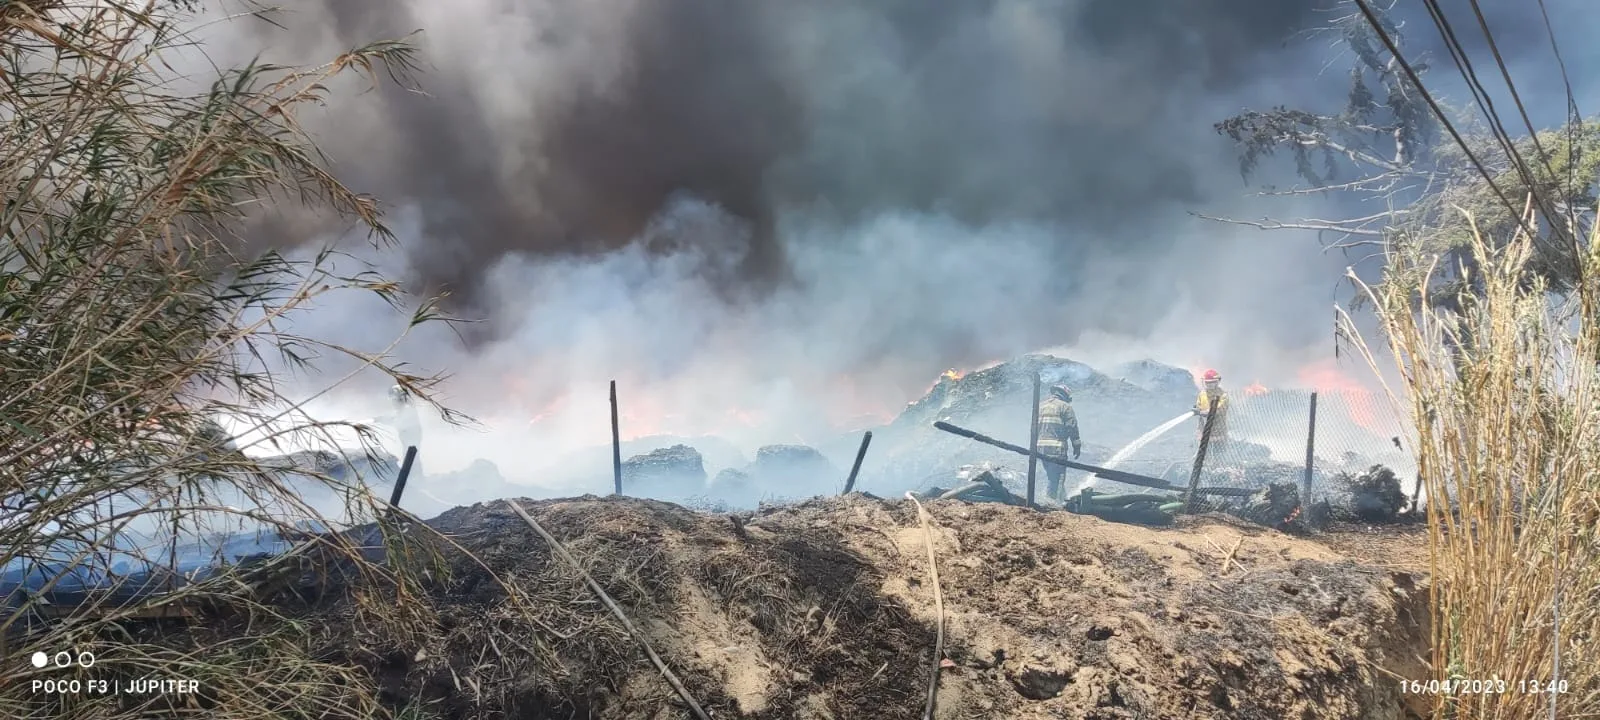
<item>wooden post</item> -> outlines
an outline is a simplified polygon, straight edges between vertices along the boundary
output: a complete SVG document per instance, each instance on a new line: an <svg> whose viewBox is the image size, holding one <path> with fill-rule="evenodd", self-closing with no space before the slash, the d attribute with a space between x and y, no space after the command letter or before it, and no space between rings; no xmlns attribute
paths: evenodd
<svg viewBox="0 0 1600 720"><path fill-rule="evenodd" d="M1208 393L1210 395L1208 412L1202 430L1199 447L1194 464L1189 485L1185 494L1184 507L1184 513L1192 513L1193 507L1193 500L1196 493L1212 433L1219 399L1216 394Z"/></svg>
<svg viewBox="0 0 1600 720"><path fill-rule="evenodd" d="M1314 391L1310 395L1310 404L1304 474L1301 501L1302 507L1309 506L1312 501L1311 495L1313 478L1314 460L1315 435L1317 411L1318 393Z"/></svg>
<svg viewBox="0 0 1600 720"><path fill-rule="evenodd" d="M865 431L852 467L842 494L849 494L853 489L859 472L872 437L872 431Z"/></svg>
<svg viewBox="0 0 1600 720"><path fill-rule="evenodd" d="M613 454L614 486L614 493L620 496L623 492L622 462L621 460L619 420L616 381L612 380L610 384L610 401Z"/></svg>
<svg viewBox="0 0 1600 720"><path fill-rule="evenodd" d="M1037 455L1038 449L1039 421L1039 415L1041 399L1042 377L1036 372L1034 379L1033 388L1032 411L1029 451L1029 462L1027 480L1027 495L1026 500L1029 507L1033 507L1035 503L1036 476L1038 461Z"/></svg>
<svg viewBox="0 0 1600 720"><path fill-rule="evenodd" d="M394 488L391 495L389 513L393 513L399 506L408 477L413 467L418 451L415 446L408 446L397 475Z"/></svg>

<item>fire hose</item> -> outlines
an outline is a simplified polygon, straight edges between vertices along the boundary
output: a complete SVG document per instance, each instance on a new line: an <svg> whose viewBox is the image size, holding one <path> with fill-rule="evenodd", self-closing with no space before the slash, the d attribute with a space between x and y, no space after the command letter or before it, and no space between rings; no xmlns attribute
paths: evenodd
<svg viewBox="0 0 1600 720"><path fill-rule="evenodd" d="M1161 479L1140 474L1100 467L1038 452L1031 451L1027 448L1009 443L942 421L937 421L932 425L937 429L1028 457L1074 469L1090 472L1096 477L1116 482L1160 490L1185 492L1187 488L1177 486ZM1195 490L1195 494L1240 497L1248 497L1255 492L1247 488L1201 487Z"/></svg>

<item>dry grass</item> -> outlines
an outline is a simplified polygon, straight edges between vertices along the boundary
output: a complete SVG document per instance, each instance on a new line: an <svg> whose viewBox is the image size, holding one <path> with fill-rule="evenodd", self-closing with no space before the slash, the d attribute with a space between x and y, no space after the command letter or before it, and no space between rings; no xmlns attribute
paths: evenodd
<svg viewBox="0 0 1600 720"><path fill-rule="evenodd" d="M1505 680L1504 692L1441 696L1434 717L1485 720L1600 717L1600 458L1600 244L1591 237L1580 251L1583 282L1570 294L1551 296L1526 268L1535 246L1526 234L1504 239L1487 237L1475 227L1470 246L1477 268L1440 268L1438 256L1397 252L1390 260L1383 285L1369 288L1404 385L1401 394L1416 428L1420 471L1429 502L1433 616L1433 672L1437 681ZM1465 279L1457 311L1421 305L1445 272ZM1526 682L1557 683L1560 694L1529 692Z"/></svg>
<svg viewBox="0 0 1600 720"><path fill-rule="evenodd" d="M424 400L437 378L409 375L386 363L384 355L295 335L285 320L318 298L345 291L370 292L403 307L396 285L371 273L336 275L331 251L307 260L241 252L245 213L264 206L341 214L380 244L389 239L374 201L340 185L294 117L300 109L325 103L329 79L352 70L369 76L410 70L409 48L380 42L307 70L256 65L224 72L206 89L188 94L162 54L194 43L181 32L190 3L0 2L0 303L0 565L35 567L53 588L73 574L104 575L115 559L107 549L134 529L185 537L239 523L284 528L319 519L294 486L243 453L216 421L226 417L264 443L330 444L336 425L309 419L270 367L304 368L329 355L391 376ZM187 584L173 577L172 590L116 607L93 595L66 620L18 633L44 601L30 594L0 614L11 681L0 685L0 714L17 718L130 718L155 716L145 698L35 694L30 681L68 671L35 670L15 658L66 647L94 649L101 661L89 674L151 675L200 681L199 694L151 701L195 708L212 718L372 717L380 712L369 678L316 655L306 629L241 589L238 576ZM291 562L332 563L386 594L362 606L361 621L374 628L411 626L420 586L404 562L365 562L350 538L326 537ZM160 607L230 607L241 616L272 618L205 652L187 654L129 637L127 618ZM383 503L359 487L348 487L354 517L372 517ZM412 315L412 326L436 318L426 301ZM386 532L391 560L412 551Z"/></svg>
<svg viewBox="0 0 1600 720"><path fill-rule="evenodd" d="M413 639L392 633L370 633L354 639L363 650L407 654L397 667L406 677L399 693L446 716L472 716L496 709L508 713L551 713L584 715L642 663L638 645L607 611L587 585L583 573L589 573L615 600L636 612L653 615L667 598L665 558L646 543L581 538L567 545L580 564L577 568L554 557L548 548L523 541L524 534L505 531L505 546L485 547L483 537L468 541L479 546L477 555L456 545L442 551L452 562L450 582L433 587L427 605L430 618L418 626L423 636ZM425 656L409 655L416 646L427 649ZM346 628L331 627L334 634Z"/></svg>

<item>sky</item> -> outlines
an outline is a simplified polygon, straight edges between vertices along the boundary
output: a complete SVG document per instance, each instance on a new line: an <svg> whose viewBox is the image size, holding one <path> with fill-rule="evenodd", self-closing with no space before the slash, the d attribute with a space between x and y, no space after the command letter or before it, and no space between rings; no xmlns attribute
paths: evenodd
<svg viewBox="0 0 1600 720"><path fill-rule="evenodd" d="M1372 261L1323 250L1314 234L1260 231L1194 217L1330 217L1351 209L1337 197L1259 198L1259 182L1291 182L1279 167L1246 181L1214 123L1244 109L1283 105L1338 111L1350 62L1324 39L1296 35L1329 20L1324 3L1275 0L984 0L778 3L738 0L321 1L297 4L274 20L219 22L204 29L212 62L318 63L351 46L413 32L424 67L416 88L341 81L329 106L305 117L343 180L383 200L399 247L367 253L323 219L288 213L263 220L252 237L299 254L340 242L419 293L449 292L446 309L471 323L416 329L395 352L418 369L451 373L443 399L480 420L470 433L430 425L430 436L450 439L429 457L440 470L488 457L515 479L533 482L541 461L608 439L607 381L618 381L625 436L718 433L744 446L805 441L887 420L949 368L971 368L1042 349L1098 366L1148 357L1183 368L1215 367L1239 384L1293 385L1334 356L1335 304L1348 301L1347 266L1374 273ZM1559 121L1562 102L1542 22L1521 3L1487 2L1504 53L1544 123ZM297 317L297 330L372 349L388 344L406 320L370 298L344 293ZM318 412L356 418L382 413L386 380L369 372L315 403ZM1580 0L1548 2L1579 89L1597 51L1583 41ZM1436 54L1438 36L1408 4L1407 46ZM1444 56L1432 59L1444 93L1460 90Z"/></svg>

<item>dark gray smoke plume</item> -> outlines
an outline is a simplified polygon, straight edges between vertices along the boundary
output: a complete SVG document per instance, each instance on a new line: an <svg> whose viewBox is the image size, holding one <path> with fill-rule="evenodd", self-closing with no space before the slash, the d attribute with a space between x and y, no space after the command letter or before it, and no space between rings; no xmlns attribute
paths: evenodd
<svg viewBox="0 0 1600 720"><path fill-rule="evenodd" d="M412 248L415 279L426 288L448 288L468 311L494 319L482 291L489 269L506 255L579 256L612 251L634 240L675 194L687 194L718 206L750 225L743 259L713 283L723 290L765 290L789 278L786 247L775 231L778 213L797 206L850 223L888 210L938 212L965 224L1063 220L1074 230L1050 256L1067 268L1082 262L1072 246L1090 243L1135 252L1158 250L1170 237L1157 231L1172 208L1201 202L1214 170L1195 161L1219 154L1195 110L1257 78L1286 38L1309 21L1310 4L1267 0L1213 0L1175 5L1148 0L893 2L866 4L829 0L801 3L719 0L475 2L450 28L439 28L421 4L340 0L324 5L334 33L345 47L422 28L431 33L469 32L492 41L466 47L428 37L427 95L386 87L382 100L385 145L356 157L341 152L353 180L393 204L416 204L427 241ZM322 21L303 7L288 20L310 27Z"/></svg>
<svg viewBox="0 0 1600 720"><path fill-rule="evenodd" d="M1062 345L1084 362L1151 356L1183 367L1218 366L1238 384L1294 381L1294 367L1332 354L1333 305L1347 258L1322 253L1314 238L1197 221L1186 210L1252 218L1339 215L1317 196L1257 203L1213 123L1246 107L1342 105L1347 64L1330 66L1327 42L1290 43L1293 33L1327 21L1312 0L882 0L878 2L743 0L323 0L276 18L289 29L233 25L207 50L297 64L324 61L345 48L422 29L422 93L387 86L364 99L343 94L329 115L309 120L347 182L386 201L404 253L374 260L425 290L449 289L458 314L485 320L467 329L466 345L447 332L426 333L402 346L401 356L427 369L453 371L452 400L497 430L477 444L461 439L459 466L478 456L527 465L535 452L606 440L606 380L622 386L624 435L719 433L746 445L813 441L823 432L883 420L926 389L939 372ZM354 344L374 345L401 324L374 302L326 305L301 321ZM317 245L337 231L290 218L273 227L272 243Z"/></svg>

